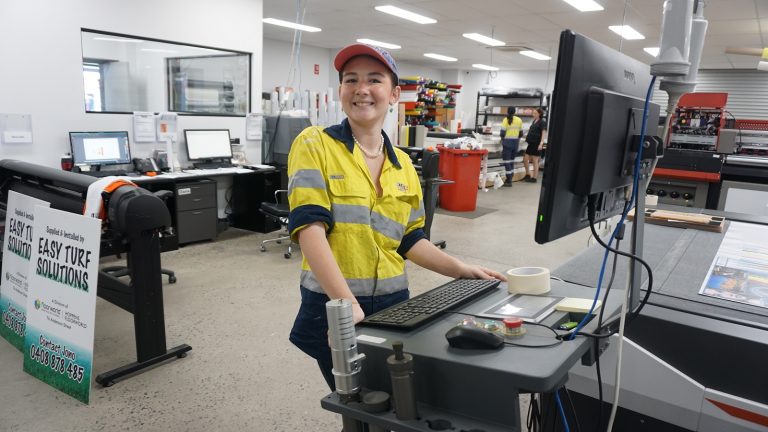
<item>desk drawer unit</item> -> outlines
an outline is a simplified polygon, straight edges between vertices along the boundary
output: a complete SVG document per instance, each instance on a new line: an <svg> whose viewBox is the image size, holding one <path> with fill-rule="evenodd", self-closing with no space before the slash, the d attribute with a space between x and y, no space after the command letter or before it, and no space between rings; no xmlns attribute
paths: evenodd
<svg viewBox="0 0 768 432"><path fill-rule="evenodd" d="M181 183L176 184L176 202L178 242L181 244L204 240L213 240L217 234L217 213L216 182L211 180L201 180L193 182Z"/></svg>

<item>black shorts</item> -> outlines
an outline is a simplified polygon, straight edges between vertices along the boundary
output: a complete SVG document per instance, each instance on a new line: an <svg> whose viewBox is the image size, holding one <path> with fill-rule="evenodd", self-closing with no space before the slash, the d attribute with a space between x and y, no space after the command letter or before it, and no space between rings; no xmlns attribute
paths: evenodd
<svg viewBox="0 0 768 432"><path fill-rule="evenodd" d="M525 154L532 156L540 157L541 155L541 150L538 148L540 144L528 144L528 145L525 151Z"/></svg>

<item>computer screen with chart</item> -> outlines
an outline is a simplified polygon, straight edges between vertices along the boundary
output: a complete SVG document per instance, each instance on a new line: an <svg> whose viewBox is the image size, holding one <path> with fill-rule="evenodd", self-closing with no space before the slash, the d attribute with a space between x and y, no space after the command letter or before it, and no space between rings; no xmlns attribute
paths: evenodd
<svg viewBox="0 0 768 432"><path fill-rule="evenodd" d="M93 166L127 164L131 163L131 159L128 134L128 131L93 131L89 132L69 132L73 161L74 164L80 166L88 165Z"/></svg>

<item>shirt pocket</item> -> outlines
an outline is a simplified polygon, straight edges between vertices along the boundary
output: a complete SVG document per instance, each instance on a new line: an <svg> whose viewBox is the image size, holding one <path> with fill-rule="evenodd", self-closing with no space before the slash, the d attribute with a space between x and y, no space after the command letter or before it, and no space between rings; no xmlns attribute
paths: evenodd
<svg viewBox="0 0 768 432"><path fill-rule="evenodd" d="M330 193L335 197L355 199L356 198L364 198L368 197L368 192L365 186L361 185L359 181L351 180L340 180L332 178L328 180Z"/></svg>

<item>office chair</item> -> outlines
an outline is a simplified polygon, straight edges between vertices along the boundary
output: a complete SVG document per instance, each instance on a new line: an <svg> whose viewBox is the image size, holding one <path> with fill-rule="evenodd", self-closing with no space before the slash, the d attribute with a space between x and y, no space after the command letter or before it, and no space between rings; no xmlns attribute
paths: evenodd
<svg viewBox="0 0 768 432"><path fill-rule="evenodd" d="M280 244L284 241L288 240L288 245L287 252L283 255L287 259L291 258L292 252L292 242L289 234L287 230L288 220L290 210L287 201L288 190L275 190L275 202L262 202L261 204L260 211L267 217L278 223L285 231L281 233L281 236L277 238L264 240L261 244L261 251L266 252L266 243L273 242ZM279 194L285 194L285 202L281 203L279 198Z"/></svg>
<svg viewBox="0 0 768 432"><path fill-rule="evenodd" d="M117 278L131 275L130 274L130 262L126 262L126 266L107 266L99 269L100 272L103 272L113 277ZM154 192L154 195L161 199L167 206L167 201L173 194L173 192L165 190ZM160 273L168 276L169 283L172 284L178 282L174 272L167 269L161 268ZM118 253L116 255L119 259L122 255Z"/></svg>

